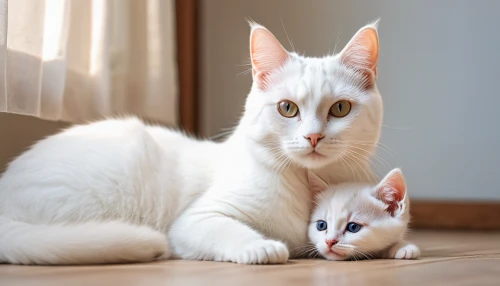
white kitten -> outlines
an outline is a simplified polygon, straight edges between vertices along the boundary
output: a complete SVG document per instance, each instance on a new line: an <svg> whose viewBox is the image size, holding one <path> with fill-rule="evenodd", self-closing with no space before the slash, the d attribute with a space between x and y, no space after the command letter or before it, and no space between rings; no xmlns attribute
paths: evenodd
<svg viewBox="0 0 500 286"><path fill-rule="evenodd" d="M307 181L306 167L329 173L328 182L370 181L369 159L378 141L382 116L382 102L375 83L378 54L378 39L375 25L368 25L359 31L340 54L321 58L308 58L287 52L266 28L253 24L250 39L253 77L254 81L246 102L244 115L234 133L223 144L196 140L165 128L148 126L136 119L113 119L75 127L43 140L12 162L0 180L0 262L28 264L73 264L152 260L161 255L168 257L167 235L174 255L181 258L249 263L285 263L290 254L295 257L297 248L307 243L307 228L312 202Z"/></svg>
<svg viewBox="0 0 500 286"><path fill-rule="evenodd" d="M359 183L346 183L330 186L313 173L308 173L312 192L317 193L317 206L312 215L309 227L309 237L311 242L320 255L329 260L363 259L372 258L417 259L421 252L416 245L408 243L403 240L406 232L410 218L409 211L410 207L404 178L402 172L398 169L394 169L376 186Z"/></svg>

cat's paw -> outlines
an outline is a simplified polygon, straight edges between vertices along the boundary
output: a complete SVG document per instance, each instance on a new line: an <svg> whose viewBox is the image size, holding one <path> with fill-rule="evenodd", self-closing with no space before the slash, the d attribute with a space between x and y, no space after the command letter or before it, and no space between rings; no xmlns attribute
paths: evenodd
<svg viewBox="0 0 500 286"><path fill-rule="evenodd" d="M415 245L410 243L404 242L400 242L391 247L388 251L388 258L393 259L416 259L420 257L420 249Z"/></svg>
<svg viewBox="0 0 500 286"><path fill-rule="evenodd" d="M281 264L286 263L289 257L289 252L286 245L281 242L272 240L259 240L250 243L243 247L238 254L234 262L241 264Z"/></svg>

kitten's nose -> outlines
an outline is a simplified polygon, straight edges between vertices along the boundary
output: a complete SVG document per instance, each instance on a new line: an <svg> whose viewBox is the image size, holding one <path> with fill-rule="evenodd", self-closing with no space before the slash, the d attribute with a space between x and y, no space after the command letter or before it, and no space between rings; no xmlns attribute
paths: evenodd
<svg viewBox="0 0 500 286"><path fill-rule="evenodd" d="M328 246L330 248L338 242L338 240L325 240L325 242Z"/></svg>
<svg viewBox="0 0 500 286"><path fill-rule="evenodd" d="M324 138L324 135L319 133L315 133L313 134L309 134L303 137L308 140L310 140L309 141L313 148L314 147L315 147L322 138Z"/></svg>

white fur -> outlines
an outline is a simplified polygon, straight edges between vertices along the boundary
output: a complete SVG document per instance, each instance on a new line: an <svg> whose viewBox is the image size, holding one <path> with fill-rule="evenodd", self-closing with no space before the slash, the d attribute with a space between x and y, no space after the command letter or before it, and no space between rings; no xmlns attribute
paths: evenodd
<svg viewBox="0 0 500 286"><path fill-rule="evenodd" d="M0 227L3 231L0 241L0 261L8 262L16 264L83 264L104 263L149 261L156 258L166 257L170 255L165 237L162 233L145 226L135 226L117 221L107 222L90 222L73 225L56 224L52 225L33 225L25 223L11 221L4 218L0 220Z"/></svg>
<svg viewBox="0 0 500 286"><path fill-rule="evenodd" d="M375 85L368 89L363 89L364 80L358 72L342 63L340 55L308 59L291 52L280 68L267 72L265 86L256 78L247 99L244 115L234 133L223 143L195 140L165 128L148 126L136 119L113 119L74 127L41 141L12 162L0 180L0 217L6 223L0 224L0 262L31 264L91 263L152 260L161 252L168 254L168 246L158 238L158 232L168 237L173 254L179 258L254 263L285 263L290 255L296 256L300 246L307 244L307 228L312 204L305 167L328 173L328 181L372 181L368 161L378 141L382 116L381 98ZM341 98L353 102L352 112L344 118L333 119L328 116L329 107ZM286 119L277 112L277 102L284 99L293 100L300 108L300 117ZM316 147L316 155L305 136L311 133L322 133L326 136ZM14 229L17 223L22 224L22 232ZM252 32L265 27L255 26Z"/></svg>
<svg viewBox="0 0 500 286"><path fill-rule="evenodd" d="M380 199L379 190L393 192L387 188L381 187L385 179L378 185L371 185L359 183L344 183L331 186L321 183L321 179L310 173L310 182L320 192L317 197L317 207L313 212L309 226L309 237L312 247L305 248L303 253L308 254L316 251L322 256L330 260L364 259L377 258L414 259L419 257L420 251L417 246L404 241L404 237L407 231L410 218L410 203L405 187L403 199L398 203L398 208L392 216L387 210L387 204ZM353 233L345 230L349 222L353 222L363 225L359 232ZM317 223L320 219L328 224L327 230L317 230ZM338 242L331 247L327 245L326 240L337 240ZM400 172L397 168L394 172Z"/></svg>

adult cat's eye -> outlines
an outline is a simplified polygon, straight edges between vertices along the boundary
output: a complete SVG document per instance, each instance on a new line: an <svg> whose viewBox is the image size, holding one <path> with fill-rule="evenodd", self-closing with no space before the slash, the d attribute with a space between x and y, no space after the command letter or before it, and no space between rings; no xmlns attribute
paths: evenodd
<svg viewBox="0 0 500 286"><path fill-rule="evenodd" d="M350 112L351 108L351 104L349 101L345 100L340 100L333 104L330 109L330 115L337 118L345 117Z"/></svg>
<svg viewBox="0 0 500 286"><path fill-rule="evenodd" d="M298 113L299 110L297 105L294 103L288 100L283 100L279 102L278 103L278 110L281 115L285 117L290 118L295 117Z"/></svg>
<svg viewBox="0 0 500 286"><path fill-rule="evenodd" d="M316 227L318 231L322 231L327 229L327 224L326 222L322 220L318 220L316 224Z"/></svg>
<svg viewBox="0 0 500 286"><path fill-rule="evenodd" d="M359 232L362 227L362 226L356 223L352 222L351 222L347 224L346 229L348 231L352 233L356 233Z"/></svg>

